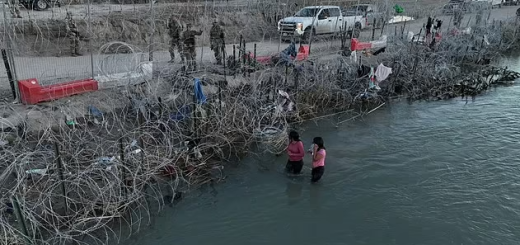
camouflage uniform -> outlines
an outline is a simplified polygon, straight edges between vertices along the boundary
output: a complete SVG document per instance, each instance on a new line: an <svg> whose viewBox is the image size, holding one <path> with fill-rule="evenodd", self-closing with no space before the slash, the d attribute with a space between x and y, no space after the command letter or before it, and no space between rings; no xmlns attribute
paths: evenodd
<svg viewBox="0 0 520 245"><path fill-rule="evenodd" d="M175 58L175 48L179 52L182 64L185 60L185 58L183 52L183 43L181 42L181 38L180 34L181 34L182 27L176 18L172 17L169 22L168 24L170 39L171 37L170 43L170 47L169 49L171 60L170 62L174 62Z"/></svg>
<svg viewBox="0 0 520 245"><path fill-rule="evenodd" d="M195 43L195 36L200 36L202 33L202 31L195 31L191 29L191 24L187 24L187 30L184 31L182 35L184 46L184 54L186 58L187 64L187 71L188 69L189 71L191 67L194 70L198 69L197 68L196 62L195 60L196 56Z"/></svg>
<svg viewBox="0 0 520 245"><path fill-rule="evenodd" d="M79 52L79 45L80 39L79 34L76 23L72 17L72 14L68 13L67 12L66 22L66 26L67 36L68 36L70 40L70 44L71 54L72 56L76 56L81 55Z"/></svg>
<svg viewBox="0 0 520 245"><path fill-rule="evenodd" d="M460 27L463 17L463 11L459 8L458 8L454 10L454 15L453 19L454 25L456 28L460 29Z"/></svg>
<svg viewBox="0 0 520 245"><path fill-rule="evenodd" d="M476 14L476 24L477 26L481 24L480 23L482 22L483 13L484 15L484 10L481 8L479 8Z"/></svg>
<svg viewBox="0 0 520 245"><path fill-rule="evenodd" d="M17 0L8 0L9 8L10 8L10 12L13 18L22 18L20 14L19 3L19 1Z"/></svg>
<svg viewBox="0 0 520 245"><path fill-rule="evenodd" d="M222 59L224 44L224 34L223 30L219 24L215 21L210 31L210 49L214 51L214 55L219 65L222 63Z"/></svg>

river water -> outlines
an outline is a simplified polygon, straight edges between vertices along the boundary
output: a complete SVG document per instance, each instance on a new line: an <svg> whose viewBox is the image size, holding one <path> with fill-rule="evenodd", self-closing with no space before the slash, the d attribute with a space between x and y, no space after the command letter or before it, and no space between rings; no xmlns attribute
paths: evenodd
<svg viewBox="0 0 520 245"><path fill-rule="evenodd" d="M323 136L327 148L326 171L321 183L314 185L309 184L310 169L306 168L301 177L288 177L282 172L287 158L265 155L248 157L237 169L227 169L228 178L225 183L193 192L173 208L167 208L154 220L153 225L122 244L140 245L267 244L331 245L338 244L393 244L404 245L430 244L434 245L463 244L520 244L520 148L518 143L520 106L518 102L520 86L494 89L474 101L458 99L438 102L396 103L376 111L361 120L342 124L337 129L331 120L305 124L301 131L306 149L314 136ZM510 66L520 66L519 59L504 60ZM310 163L308 156L305 161L308 167Z"/></svg>

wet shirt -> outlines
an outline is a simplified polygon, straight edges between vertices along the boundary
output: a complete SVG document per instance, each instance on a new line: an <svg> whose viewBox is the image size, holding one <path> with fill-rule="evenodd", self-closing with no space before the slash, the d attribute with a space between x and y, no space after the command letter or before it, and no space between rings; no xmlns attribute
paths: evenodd
<svg viewBox="0 0 520 245"><path fill-rule="evenodd" d="M287 153L289 154L289 160L292 161L302 161L305 153L304 149L303 142L299 141L297 141L295 142L290 143L287 149Z"/></svg>
<svg viewBox="0 0 520 245"><path fill-rule="evenodd" d="M313 168L314 168L318 167L323 166L325 165L325 161L326 153L325 149L321 149L315 153L324 156L319 160L313 160Z"/></svg>

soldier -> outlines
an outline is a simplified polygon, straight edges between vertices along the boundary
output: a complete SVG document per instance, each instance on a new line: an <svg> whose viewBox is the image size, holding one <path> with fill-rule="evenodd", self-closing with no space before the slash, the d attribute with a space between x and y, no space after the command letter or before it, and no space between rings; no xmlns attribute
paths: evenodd
<svg viewBox="0 0 520 245"><path fill-rule="evenodd" d="M185 58L182 49L182 44L180 35L182 30L182 27L179 22L176 18L172 16L168 24L170 38L171 38L170 42L170 46L169 50L171 59L170 62L174 62L175 58L175 48L179 52L182 64L185 60Z"/></svg>
<svg viewBox="0 0 520 245"><path fill-rule="evenodd" d="M479 8L476 14L476 25L479 26L482 20L482 19L484 12L483 8L480 5Z"/></svg>
<svg viewBox="0 0 520 245"><path fill-rule="evenodd" d="M218 65L222 64L222 55L224 44L224 33L220 25L217 21L214 21L212 27L210 31L210 49L214 51L214 55L217 61Z"/></svg>
<svg viewBox="0 0 520 245"><path fill-rule="evenodd" d="M80 36L77 27L76 23L72 17L72 14L69 12L67 12L66 19L66 28L67 36L69 37L70 41L71 55L74 56L80 56L79 49Z"/></svg>
<svg viewBox="0 0 520 245"><path fill-rule="evenodd" d="M454 14L453 18L454 26L458 29L460 29L460 27L463 17L463 12L461 8L457 6L456 10L455 8L454 10Z"/></svg>
<svg viewBox="0 0 520 245"><path fill-rule="evenodd" d="M20 16L19 1L17 0L8 0L9 8L10 8L10 12L13 18L22 18L21 14Z"/></svg>
<svg viewBox="0 0 520 245"><path fill-rule="evenodd" d="M195 43L195 36L200 36L202 33L202 31L196 31L191 29L192 25L188 23L186 26L187 27L185 31L183 32L182 36L184 45L183 50L184 48L184 53L187 63L187 69L188 71L191 67L194 71L195 70L197 69L196 61L195 60L196 56Z"/></svg>

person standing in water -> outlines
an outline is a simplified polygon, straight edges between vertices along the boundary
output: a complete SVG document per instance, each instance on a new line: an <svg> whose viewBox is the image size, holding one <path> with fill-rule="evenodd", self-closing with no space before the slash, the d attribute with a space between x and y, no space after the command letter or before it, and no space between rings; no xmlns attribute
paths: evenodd
<svg viewBox="0 0 520 245"><path fill-rule="evenodd" d="M303 142L301 141L298 133L292 130L289 134L289 144L287 148L287 153L289 157L286 167L286 171L290 173L296 174L300 174L303 167L303 160L305 153Z"/></svg>
<svg viewBox="0 0 520 245"><path fill-rule="evenodd" d="M315 183L319 181L324 173L324 169L325 163L326 152L323 139L320 137L315 137L313 140L312 157L313 161L312 162L312 175L311 182Z"/></svg>

